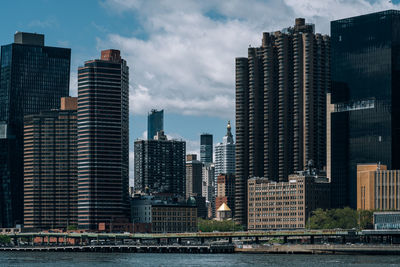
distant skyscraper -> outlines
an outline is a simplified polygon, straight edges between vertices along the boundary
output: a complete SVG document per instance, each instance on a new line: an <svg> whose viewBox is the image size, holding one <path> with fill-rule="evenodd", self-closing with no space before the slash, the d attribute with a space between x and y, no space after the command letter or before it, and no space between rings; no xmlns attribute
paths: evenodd
<svg viewBox="0 0 400 267"><path fill-rule="evenodd" d="M215 150L215 184L217 184L217 179L220 174L235 174L235 146L233 136L231 132L231 128L230 121L228 121L227 129L227 133L223 138L223 142L216 145ZM227 205L233 209L233 205Z"/></svg>
<svg viewBox="0 0 400 267"><path fill-rule="evenodd" d="M147 139L149 140L153 140L155 135L158 133L156 132L163 131L164 129L164 110L156 111L158 110L153 109L149 115L148 113L148 133L147 131L148 136Z"/></svg>
<svg viewBox="0 0 400 267"><path fill-rule="evenodd" d="M235 219L245 225L247 221L247 178L252 177L264 177L277 181L286 181L289 174L302 170L308 161L312 159L317 169L323 169L326 165L326 93L330 86L329 60L330 56L330 37L314 33L314 25L306 24L304 19L298 18L293 27L272 33L264 33L261 47L249 47L248 52L248 58L236 58L236 65L236 188Z"/></svg>
<svg viewBox="0 0 400 267"><path fill-rule="evenodd" d="M38 114L25 116L24 136L24 227L36 229L66 229L68 226L77 225L77 98L67 97L61 99L61 110L43 111Z"/></svg>
<svg viewBox="0 0 400 267"><path fill-rule="evenodd" d="M14 36L14 43L1 47L0 81L0 227L13 227L16 223L23 224L23 127L25 115L36 114L41 111L59 108L60 98L69 94L70 67L71 49L44 46L44 35L38 34L17 32Z"/></svg>
<svg viewBox="0 0 400 267"><path fill-rule="evenodd" d="M357 201L357 164L382 162L389 169L400 169L400 107L399 103L400 95L400 63L399 59L400 47L400 11L390 10L376 13L339 20L331 22L332 68L332 91L331 100L335 107L331 115L331 143L332 203L333 207L340 207L349 206L356 209Z"/></svg>
<svg viewBox="0 0 400 267"><path fill-rule="evenodd" d="M205 133L200 135L200 161L203 163L212 163L213 161L213 135Z"/></svg>
<svg viewBox="0 0 400 267"><path fill-rule="evenodd" d="M111 224L115 220L128 219L129 213L129 118L129 69L125 61L120 56L120 50L106 50L101 52L101 59L86 61L85 66L78 69L78 222L79 228L93 230L98 229L99 223Z"/></svg>
<svg viewBox="0 0 400 267"><path fill-rule="evenodd" d="M197 160L197 155L193 154L194 155L187 155L186 162L186 198L189 198L191 196L202 196L202 166L203 166L202 162Z"/></svg>
<svg viewBox="0 0 400 267"><path fill-rule="evenodd" d="M163 131L160 131L154 140L137 140L134 144L134 151L135 155L134 160L134 173L135 191L140 191L144 192L148 190L151 193L165 193L176 194L181 196L185 196L186 186L185 166L186 142L177 140L168 140Z"/></svg>
<svg viewBox="0 0 400 267"><path fill-rule="evenodd" d="M214 217L213 213L215 204L215 190L214 185L215 185L214 181L215 171L215 165L213 164L203 164L202 171L202 196L206 198L206 202L209 209L210 213L209 217Z"/></svg>

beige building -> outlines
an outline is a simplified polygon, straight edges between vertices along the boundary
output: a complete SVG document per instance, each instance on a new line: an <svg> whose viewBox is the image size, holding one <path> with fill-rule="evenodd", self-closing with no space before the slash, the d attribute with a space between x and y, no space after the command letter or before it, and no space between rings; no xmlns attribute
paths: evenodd
<svg viewBox="0 0 400 267"><path fill-rule="evenodd" d="M248 180L248 230L254 230L277 229L290 229L305 228L307 219L315 209L320 208L327 209L330 205L330 184L327 178L309 174L304 172L294 175L290 175L287 182L277 182L264 178L252 178Z"/></svg>
<svg viewBox="0 0 400 267"><path fill-rule="evenodd" d="M387 166L378 164L357 164L357 209L368 210L400 210L400 196L399 192L400 188L400 170L387 170Z"/></svg>

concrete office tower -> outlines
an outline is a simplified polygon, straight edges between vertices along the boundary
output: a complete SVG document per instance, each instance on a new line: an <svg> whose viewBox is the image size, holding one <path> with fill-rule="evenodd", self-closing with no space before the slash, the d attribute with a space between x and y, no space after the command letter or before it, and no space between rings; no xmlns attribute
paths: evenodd
<svg viewBox="0 0 400 267"><path fill-rule="evenodd" d="M199 161L197 159L197 155L193 154L189 154L186 158L186 198L189 198L191 196L202 196L202 168L203 164Z"/></svg>
<svg viewBox="0 0 400 267"><path fill-rule="evenodd" d="M228 121L227 128L227 132L223 139L222 143L218 143L215 148L215 177L214 179L216 185L217 179L220 174L235 174L235 145L232 133L231 132L231 126L230 121ZM227 205L232 208L234 206Z"/></svg>
<svg viewBox="0 0 400 267"><path fill-rule="evenodd" d="M134 160L135 191L154 193L165 193L176 194L184 197L186 189L185 163L186 147L186 142L179 140L168 140L163 131L157 133L155 140L137 140L134 144L134 151L135 155Z"/></svg>
<svg viewBox="0 0 400 267"><path fill-rule="evenodd" d="M289 174L302 170L308 161L312 159L317 169L324 169L326 165L326 94L330 86L329 62L330 58L330 37L314 33L314 25L306 24L304 19L296 19L294 26L274 33L264 33L261 47L249 47L248 52L248 58L236 58L236 65L236 194L235 219L242 224L246 224L247 208L247 178L252 177L263 177L277 181L286 181Z"/></svg>
<svg viewBox="0 0 400 267"><path fill-rule="evenodd" d="M214 162L213 161L213 135L205 133L200 135L200 161L205 164Z"/></svg>
<svg viewBox="0 0 400 267"><path fill-rule="evenodd" d="M376 162L380 162L390 170L400 170L400 106L397 102L400 98L400 61L396 59L400 51L400 11L390 10L331 22L332 68L332 102L335 106L335 110L331 115L332 130L331 137L331 160L332 203L333 207L340 207L349 206L353 208L357 208L357 164Z"/></svg>
<svg viewBox="0 0 400 267"><path fill-rule="evenodd" d="M156 132L164 131L164 110L156 111L158 110L153 109L148 115L148 122L147 139L149 140L153 140L155 135L158 133Z"/></svg>
<svg viewBox="0 0 400 267"><path fill-rule="evenodd" d="M80 229L97 230L100 223L111 224L115 221L122 221L129 218L129 118L129 69L125 61L120 56L120 50L106 50L101 52L101 59L86 61L84 66L78 69L78 208L78 225Z"/></svg>
<svg viewBox="0 0 400 267"><path fill-rule="evenodd" d="M17 224L23 224L23 137L24 115L37 114L42 111L60 108L60 98L69 95L70 68L71 49L44 46L44 35L38 34L17 32L14 36L14 43L1 47L0 84L0 227L13 227Z"/></svg>
<svg viewBox="0 0 400 267"><path fill-rule="evenodd" d="M73 97L61 98L61 106L60 110L43 111L38 114L25 116L24 133L24 227L37 230L50 229L67 229L68 226L77 225L77 105L77 98Z"/></svg>

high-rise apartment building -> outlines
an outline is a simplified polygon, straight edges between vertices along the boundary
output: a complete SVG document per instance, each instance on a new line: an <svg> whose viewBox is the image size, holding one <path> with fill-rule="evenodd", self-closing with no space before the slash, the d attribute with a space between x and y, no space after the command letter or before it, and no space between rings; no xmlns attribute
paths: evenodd
<svg viewBox="0 0 400 267"><path fill-rule="evenodd" d="M134 144L134 151L135 155L134 160L134 175L135 191L139 191L153 193L165 193L176 194L181 196L185 196L186 186L185 162L186 146L186 142L179 140L168 140L163 131L157 133L155 140L137 140Z"/></svg>
<svg viewBox="0 0 400 267"><path fill-rule="evenodd" d="M7 45L1 46L0 83L0 227L12 227L16 224L23 224L23 148L24 116L38 113L42 111L59 108L60 98L69 95L70 63L71 50L66 48L49 47L44 45L44 35L40 34L17 32L14 36L14 43Z"/></svg>
<svg viewBox="0 0 400 267"><path fill-rule="evenodd" d="M304 19L298 18L294 26L274 33L263 33L262 47L249 47L248 52L248 58L236 58L236 190L235 219L242 224L246 224L247 208L247 178L252 177L264 177L271 180L280 181L286 181L290 173L302 170L309 160L313 160L315 166L319 169L325 168L326 164L326 94L330 86L330 40L328 36L314 33L314 25L306 24Z"/></svg>
<svg viewBox="0 0 400 267"><path fill-rule="evenodd" d="M43 111L38 114L25 116L24 133L24 188L23 192L24 200L24 227L37 230L46 229L65 229L69 226L77 226L77 98L71 97L61 98L61 106L60 110Z"/></svg>
<svg viewBox="0 0 400 267"><path fill-rule="evenodd" d="M122 221L129 218L129 134L129 69L124 59L122 59L118 50L106 50L101 52L101 59L86 61L84 66L78 69L78 224L79 228L93 230L98 229L100 223L105 224L111 224L115 221Z"/></svg>
<svg viewBox="0 0 400 267"><path fill-rule="evenodd" d="M205 164L214 162L213 161L213 135L205 133L200 135L200 161Z"/></svg>
<svg viewBox="0 0 400 267"><path fill-rule="evenodd" d="M340 207L349 206L356 209L357 203L357 164L363 163L380 162L390 169L400 169L400 107L397 103L400 98L400 62L397 58L400 51L400 11L391 10L339 20L331 22L332 78L332 89L331 102L335 105L334 110L331 114L331 161L332 203L333 207Z"/></svg>
<svg viewBox="0 0 400 267"><path fill-rule="evenodd" d="M227 132L223 139L222 143L218 143L215 147L215 184L217 183L217 179L220 174L235 174L235 145L232 133L231 132L231 128L230 121L228 121L227 128ZM231 208L234 206L227 205Z"/></svg>
<svg viewBox="0 0 400 267"><path fill-rule="evenodd" d="M186 160L186 198L189 198L191 196L202 196L202 169L203 165L202 162L197 160L197 155L195 154L188 154Z"/></svg>
<svg viewBox="0 0 400 267"><path fill-rule="evenodd" d="M164 131L164 110L160 110L160 111L153 109L148 115L148 122L147 139L150 140L154 139L154 135L155 137L159 131Z"/></svg>

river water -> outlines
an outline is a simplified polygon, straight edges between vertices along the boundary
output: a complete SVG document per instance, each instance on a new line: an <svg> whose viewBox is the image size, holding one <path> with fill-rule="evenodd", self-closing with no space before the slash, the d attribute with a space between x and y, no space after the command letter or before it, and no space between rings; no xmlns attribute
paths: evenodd
<svg viewBox="0 0 400 267"><path fill-rule="evenodd" d="M69 266L110 266L114 267L119 266L253 266L278 266L282 267L287 266L293 267L302 266L310 267L317 266L400 266L400 256L367 256L363 255L357 256L351 255L321 255L255 254L152 254L130 253L70 253L48 252L0 252L0 266L54 266L58 267Z"/></svg>

